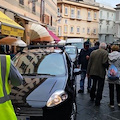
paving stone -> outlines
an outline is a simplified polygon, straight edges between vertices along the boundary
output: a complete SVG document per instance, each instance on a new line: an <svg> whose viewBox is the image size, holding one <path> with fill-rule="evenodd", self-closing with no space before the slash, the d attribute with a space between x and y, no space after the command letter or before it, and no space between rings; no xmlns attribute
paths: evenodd
<svg viewBox="0 0 120 120"><path fill-rule="evenodd" d="M77 93L77 119L75 120L120 120L120 109L117 105L116 98L115 96L115 107L116 108L112 109L108 106L109 102L109 92L108 83L106 80L105 82L103 94L103 97L101 101L101 105L97 107L96 105L95 107L94 101L90 101L90 97L88 92L87 91L87 79L85 79L85 88L84 93ZM80 79L80 76L77 76L77 82L76 80L77 86L77 92L79 89L80 84L79 86Z"/></svg>

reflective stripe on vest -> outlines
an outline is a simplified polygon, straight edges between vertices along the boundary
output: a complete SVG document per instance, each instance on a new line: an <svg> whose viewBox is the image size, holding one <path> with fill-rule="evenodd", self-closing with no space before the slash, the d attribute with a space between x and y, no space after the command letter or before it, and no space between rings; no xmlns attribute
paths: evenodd
<svg viewBox="0 0 120 120"><path fill-rule="evenodd" d="M5 102L9 100L10 100L9 93L10 95L10 92L8 80L10 69L10 56L8 55L4 56L6 55L1 55L0 58L0 74L1 78L0 79L2 83L2 86L1 86L3 90L3 97L0 97L0 104ZM1 94L0 96L2 96Z"/></svg>

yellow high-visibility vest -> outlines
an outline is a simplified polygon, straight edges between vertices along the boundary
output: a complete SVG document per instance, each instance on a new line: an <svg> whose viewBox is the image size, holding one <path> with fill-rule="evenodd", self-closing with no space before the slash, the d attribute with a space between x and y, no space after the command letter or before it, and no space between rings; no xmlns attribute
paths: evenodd
<svg viewBox="0 0 120 120"><path fill-rule="evenodd" d="M9 96L11 91L10 86L8 80L10 69L10 56L8 55L3 55L1 56L0 57L0 120L17 120L17 118L15 114L14 109L13 107Z"/></svg>

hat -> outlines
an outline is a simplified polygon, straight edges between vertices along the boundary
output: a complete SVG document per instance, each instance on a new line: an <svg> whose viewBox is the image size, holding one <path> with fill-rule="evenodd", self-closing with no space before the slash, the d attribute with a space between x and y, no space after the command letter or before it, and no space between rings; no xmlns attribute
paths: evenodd
<svg viewBox="0 0 120 120"><path fill-rule="evenodd" d="M87 42L83 42L85 43L83 44L87 46L90 45L89 41L85 41Z"/></svg>

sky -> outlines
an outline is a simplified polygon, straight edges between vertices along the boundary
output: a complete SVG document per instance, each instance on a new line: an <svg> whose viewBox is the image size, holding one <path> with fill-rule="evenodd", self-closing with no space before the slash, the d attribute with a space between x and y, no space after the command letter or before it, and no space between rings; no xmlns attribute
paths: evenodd
<svg viewBox="0 0 120 120"><path fill-rule="evenodd" d="M120 4L120 0L97 0L95 1L106 5L107 5L111 6L115 8L116 6L116 4Z"/></svg>

